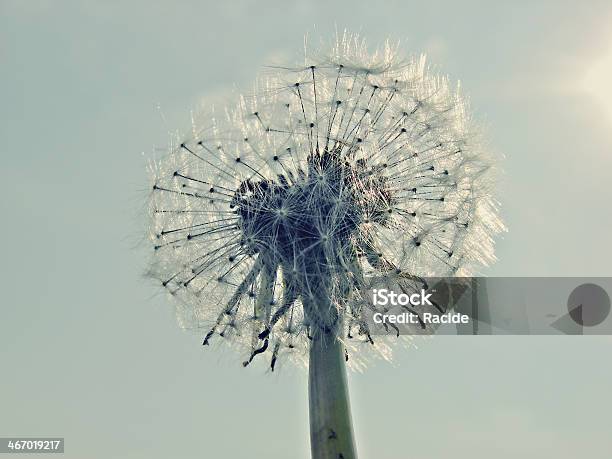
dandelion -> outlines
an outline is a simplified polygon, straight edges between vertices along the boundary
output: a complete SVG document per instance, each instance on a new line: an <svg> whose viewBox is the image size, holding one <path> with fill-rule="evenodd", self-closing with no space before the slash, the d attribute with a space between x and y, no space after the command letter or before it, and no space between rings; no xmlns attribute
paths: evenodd
<svg viewBox="0 0 612 459"><path fill-rule="evenodd" d="M346 33L324 57L307 56L303 66L274 68L259 80L253 95L243 96L232 109L197 126L192 136L182 140L154 169L154 182L150 201L154 255L151 272L175 299L181 325L205 329L204 345L223 340L242 349L245 367L259 356L267 356L272 372L282 360L308 363L312 457L355 457L344 363L360 367L370 354L388 355L387 343L372 338L362 311L372 306L364 294L375 279L393 283L429 276L464 276L493 261L493 237L502 227L491 192L491 161L479 143L459 90L451 88L447 79L431 73L423 57L401 60L390 45L370 55L361 39Z"/></svg>

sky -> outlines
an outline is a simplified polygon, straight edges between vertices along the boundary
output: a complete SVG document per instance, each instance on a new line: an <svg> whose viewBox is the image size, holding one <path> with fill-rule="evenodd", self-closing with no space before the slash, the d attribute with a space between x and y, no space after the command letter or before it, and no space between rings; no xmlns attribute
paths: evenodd
<svg viewBox="0 0 612 459"><path fill-rule="evenodd" d="M309 457L306 373L288 368L271 375L262 364L243 369L240 356L227 349L202 349L201 335L178 328L170 300L143 275L147 266L146 222L147 160L165 149L171 133L188 131L191 111L207 100L221 100L236 90L247 90L267 62L300 57L305 35L330 41L337 29L358 32L374 47L386 39L399 40L407 55L425 52L434 66L461 83L494 151L504 156L499 195L508 231L498 240L496 264L482 272L488 276L610 276L612 125L612 5L604 1L429 2L397 1L240 1L228 2L186 1L0 0L0 151L2 162L0 197L2 252L0 259L0 436L65 436L67 459L104 458ZM397 350L393 364L379 363L349 378L357 443L360 456L393 459L555 457L609 458L609 414L612 409L612 366L606 365L612 342L608 337L459 337L420 340L417 349Z"/></svg>

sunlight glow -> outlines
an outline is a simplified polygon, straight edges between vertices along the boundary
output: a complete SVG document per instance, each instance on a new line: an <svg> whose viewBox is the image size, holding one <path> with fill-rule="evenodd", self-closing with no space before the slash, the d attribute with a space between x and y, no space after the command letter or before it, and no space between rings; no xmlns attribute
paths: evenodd
<svg viewBox="0 0 612 459"><path fill-rule="evenodd" d="M584 75L582 86L583 90L596 100L596 101L612 123L612 42L607 53L603 55L597 60L590 65Z"/></svg>

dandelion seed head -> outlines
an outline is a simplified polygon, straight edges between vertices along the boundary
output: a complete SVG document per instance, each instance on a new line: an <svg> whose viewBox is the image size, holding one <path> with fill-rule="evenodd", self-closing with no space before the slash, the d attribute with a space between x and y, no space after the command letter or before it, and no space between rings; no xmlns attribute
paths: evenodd
<svg viewBox="0 0 612 459"><path fill-rule="evenodd" d="M155 165L150 201L153 254L151 273L175 298L181 327L206 329L204 344L224 340L241 348L246 355L245 366L261 353L269 356L271 368L283 360L305 361L310 337L322 331L343 340L351 357L348 364L361 369L371 354L389 358L391 349L385 340L373 341L361 312L369 305L364 293L376 278L398 283L410 276L465 276L494 261L493 236L503 229L492 193L492 160L481 144L459 88L451 88L447 79L430 72L423 57L399 60L390 45L370 55L361 39L346 33L324 57L308 57L304 66L274 68L258 81L253 95L243 96L223 116L209 117Z"/></svg>

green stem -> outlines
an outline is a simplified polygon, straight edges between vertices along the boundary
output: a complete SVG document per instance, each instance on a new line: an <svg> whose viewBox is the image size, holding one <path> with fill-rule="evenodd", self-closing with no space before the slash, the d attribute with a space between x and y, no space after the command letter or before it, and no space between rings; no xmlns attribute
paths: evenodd
<svg viewBox="0 0 612 459"><path fill-rule="evenodd" d="M315 333L310 345L309 368L309 408L311 449L312 459L353 459L357 458L354 442L347 382L344 347L340 341L332 334Z"/></svg>

